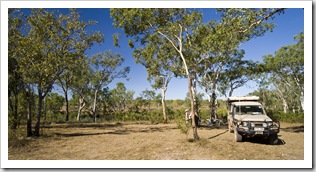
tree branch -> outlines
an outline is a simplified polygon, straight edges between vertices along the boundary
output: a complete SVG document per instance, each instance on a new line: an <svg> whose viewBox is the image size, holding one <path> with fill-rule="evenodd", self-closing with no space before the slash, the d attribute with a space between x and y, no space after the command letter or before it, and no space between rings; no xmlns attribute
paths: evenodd
<svg viewBox="0 0 316 172"><path fill-rule="evenodd" d="M250 25L249 27L242 31L239 31L239 33L244 33L248 31L253 27L260 25L264 20L266 20L275 14L284 10L286 8L281 8L279 9L278 9L263 17L262 19L258 20Z"/></svg>
<svg viewBox="0 0 316 172"><path fill-rule="evenodd" d="M180 51L176 46L172 40L160 31L157 31L158 33L168 40L177 51L180 52Z"/></svg>

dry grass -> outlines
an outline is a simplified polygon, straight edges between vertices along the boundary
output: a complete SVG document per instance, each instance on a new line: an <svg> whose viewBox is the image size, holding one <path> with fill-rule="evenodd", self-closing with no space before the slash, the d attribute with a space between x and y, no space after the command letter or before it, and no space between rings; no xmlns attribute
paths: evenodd
<svg viewBox="0 0 316 172"><path fill-rule="evenodd" d="M280 141L280 145L270 145L266 144L259 139L249 139L240 143L233 142L233 134L228 132L226 127L216 128L212 128L202 127L198 129L198 133L201 139L197 141L192 140L192 128L189 132L188 138L178 129L176 123L152 125L144 123L140 124L130 123L82 123L80 124L59 124L49 125L43 128L43 136L39 138L29 138L31 139L20 138L9 141L9 159L12 160L20 159L25 160L29 159L36 160L75 160L79 159L84 160L227 160L236 159L241 160L245 159L262 160L300 160L304 159L304 128L302 124L282 124L282 128L279 134ZM14 145L19 142L23 142L24 144Z"/></svg>

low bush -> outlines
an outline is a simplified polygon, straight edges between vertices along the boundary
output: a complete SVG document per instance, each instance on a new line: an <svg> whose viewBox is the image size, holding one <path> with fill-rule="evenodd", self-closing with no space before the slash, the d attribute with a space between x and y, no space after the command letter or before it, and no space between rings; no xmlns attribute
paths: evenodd
<svg viewBox="0 0 316 172"><path fill-rule="evenodd" d="M228 110L225 108L219 108L216 113L217 113L217 118L220 119L224 120L224 122L227 118Z"/></svg>
<svg viewBox="0 0 316 172"><path fill-rule="evenodd" d="M294 123L304 123L304 114L303 112L297 113L290 112L286 113L278 111L267 111L268 116L272 118L273 120L277 120L281 122Z"/></svg>
<svg viewBox="0 0 316 172"><path fill-rule="evenodd" d="M176 110L174 117L173 121L174 119L175 123L176 121L177 127L180 131L182 133L186 135L186 139L187 138L190 130L190 122L186 122L185 118L184 111L178 110Z"/></svg>

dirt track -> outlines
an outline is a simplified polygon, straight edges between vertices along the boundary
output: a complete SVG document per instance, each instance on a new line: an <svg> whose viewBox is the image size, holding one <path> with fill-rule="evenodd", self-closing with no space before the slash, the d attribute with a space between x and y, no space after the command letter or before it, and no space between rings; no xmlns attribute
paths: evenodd
<svg viewBox="0 0 316 172"><path fill-rule="evenodd" d="M28 144L22 147L15 148L9 145L9 160L19 159L46 160L150 160L240 160L248 159L257 160L304 160L304 126L301 124L281 124L281 132L279 133L280 145L271 145L265 144L261 139L249 139L240 143L233 142L233 133L229 133L225 126L220 128L212 128L202 127L197 130L201 140L192 142L192 131L190 131L188 138L178 130L176 124L157 124L159 125L143 124L99 123L97 124L77 124L73 125L59 124L51 125L43 129L43 137L39 139L32 138L28 140Z"/></svg>

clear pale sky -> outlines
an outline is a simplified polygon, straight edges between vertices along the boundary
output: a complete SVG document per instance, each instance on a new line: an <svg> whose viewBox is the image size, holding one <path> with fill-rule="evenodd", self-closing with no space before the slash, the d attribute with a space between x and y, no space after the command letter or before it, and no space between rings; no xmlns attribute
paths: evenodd
<svg viewBox="0 0 316 172"><path fill-rule="evenodd" d="M83 20L96 20L99 24L86 28L90 31L100 30L104 35L104 43L100 44L101 45L96 44L89 50L87 52L89 56L109 49L115 53L120 53L125 59L123 66L130 66L132 71L128 74L129 82L125 79L115 79L109 86L110 90L116 87L116 82L123 82L128 90L135 90L135 97L139 96L141 92L146 89L153 90L147 80L147 73L145 67L139 64L136 64L132 55L132 49L130 49L127 43L127 39L122 29L115 29L112 25L113 20L110 16L109 8L80 8L76 10L80 13ZM243 44L240 48L245 50L245 54L244 59L249 59L255 61L262 61L262 56L273 53L283 46L289 45L294 43L293 38L295 35L304 30L304 9L292 8L286 9L284 14L276 15L272 21L277 25L272 32L267 32L264 36L253 39ZM187 92L187 80L183 79L173 78L170 83L166 95L166 99L184 99ZM234 91L233 96L243 96L258 89L258 85L254 82L250 81L244 86ZM203 17L205 22L211 19L218 17L214 8L203 8ZM121 36L119 42L120 47L114 47L112 37L113 33L119 33ZM64 12L68 12L68 9L54 9ZM198 91L205 94L200 88ZM25 13L30 9L24 9ZM155 92L160 93L160 89ZM222 95L220 98L224 98Z"/></svg>

